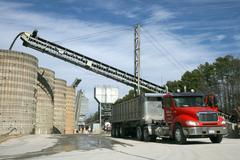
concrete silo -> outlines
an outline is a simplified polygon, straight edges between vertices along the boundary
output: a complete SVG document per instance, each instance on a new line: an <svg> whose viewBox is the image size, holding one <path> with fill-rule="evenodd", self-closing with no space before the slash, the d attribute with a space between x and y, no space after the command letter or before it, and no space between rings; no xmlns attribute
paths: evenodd
<svg viewBox="0 0 240 160"><path fill-rule="evenodd" d="M69 86L67 87L66 102L66 112L65 129L65 134L73 134L74 132L74 122L75 106L75 96L76 98L75 92L75 88L71 87L73 86Z"/></svg>
<svg viewBox="0 0 240 160"><path fill-rule="evenodd" d="M65 127L65 122L66 104L66 81L61 79L55 78L54 91L54 114L53 119L54 133L64 133Z"/></svg>
<svg viewBox="0 0 240 160"><path fill-rule="evenodd" d="M54 71L51 70L46 68L39 68L38 71L37 95L37 99L36 118L36 126L35 133L38 134L48 134L52 133L53 129L53 114L54 102L54 98L52 94L50 93L53 93L54 81L55 74Z"/></svg>
<svg viewBox="0 0 240 160"><path fill-rule="evenodd" d="M37 58L28 54L20 52L5 50L0 50L0 134L10 133L12 130L12 134L28 134L33 132L35 124L36 118L36 106L37 76L38 62Z"/></svg>

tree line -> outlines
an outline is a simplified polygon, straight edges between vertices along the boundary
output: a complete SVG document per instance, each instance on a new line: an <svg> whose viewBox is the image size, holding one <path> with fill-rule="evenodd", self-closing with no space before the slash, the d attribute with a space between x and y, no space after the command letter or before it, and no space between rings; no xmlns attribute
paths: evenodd
<svg viewBox="0 0 240 160"><path fill-rule="evenodd" d="M183 74L180 80L172 81L168 81L166 85L169 87L169 91L174 92L178 89L184 90L183 89L185 85L189 89L187 90L193 89L198 92L201 92L205 94L214 94L218 97L219 101L219 109L227 114L231 114L232 110L236 107L240 107L240 59L234 57L229 55L217 58L213 63L208 63L202 64L192 71L188 71Z"/></svg>

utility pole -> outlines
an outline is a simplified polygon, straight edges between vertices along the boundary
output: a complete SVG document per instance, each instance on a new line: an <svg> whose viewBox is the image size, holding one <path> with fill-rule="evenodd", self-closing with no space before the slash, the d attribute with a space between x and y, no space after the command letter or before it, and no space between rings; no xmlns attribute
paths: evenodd
<svg viewBox="0 0 240 160"><path fill-rule="evenodd" d="M134 88L136 96L137 95L141 94L140 93L140 26L141 25L137 24L134 29L134 74L135 82L136 80L138 84L137 87Z"/></svg>
<svg viewBox="0 0 240 160"><path fill-rule="evenodd" d="M100 101L99 106L99 118L100 130L100 134L102 130L102 106Z"/></svg>

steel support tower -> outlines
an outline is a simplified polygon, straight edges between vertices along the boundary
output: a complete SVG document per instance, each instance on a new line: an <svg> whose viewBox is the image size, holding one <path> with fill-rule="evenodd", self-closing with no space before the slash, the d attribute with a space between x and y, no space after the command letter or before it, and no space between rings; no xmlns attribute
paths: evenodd
<svg viewBox="0 0 240 160"><path fill-rule="evenodd" d="M136 82L137 80L137 87L135 87L135 94L139 95L140 93L140 26L138 23L135 27L134 32L134 77Z"/></svg>

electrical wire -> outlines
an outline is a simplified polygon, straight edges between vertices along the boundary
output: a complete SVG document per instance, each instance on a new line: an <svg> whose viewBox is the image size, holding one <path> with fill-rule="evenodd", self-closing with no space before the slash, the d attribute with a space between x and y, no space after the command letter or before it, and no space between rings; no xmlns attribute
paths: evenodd
<svg viewBox="0 0 240 160"><path fill-rule="evenodd" d="M168 61L174 65L177 69L182 68L177 65L179 64L177 64L166 54L165 53L165 52L158 48L158 46L153 42L155 41L153 41L148 37L144 34L143 35L147 40L148 38L148 40L152 45L158 52L156 53L158 54L162 57L163 55L166 59L167 58ZM158 53L163 53L161 55Z"/></svg>
<svg viewBox="0 0 240 160"><path fill-rule="evenodd" d="M58 43L62 44L63 43L67 43L76 41L80 40L87 39L94 37L100 36L102 34L108 33L112 33L117 31L121 31L130 30L130 28L123 27L119 27L117 28L113 28L115 29L101 31L87 34L74 37L70 38L57 41L54 41L54 43Z"/></svg>
<svg viewBox="0 0 240 160"><path fill-rule="evenodd" d="M182 70L184 71L188 71L187 67L178 61L164 46L160 44L157 40L149 31L144 28L144 30L142 27L142 30L146 32L144 32L143 33L144 38L145 36L155 48L157 50L163 54L164 54L165 57L174 65L178 68L184 69ZM146 33L148 36L148 37L144 34Z"/></svg>

